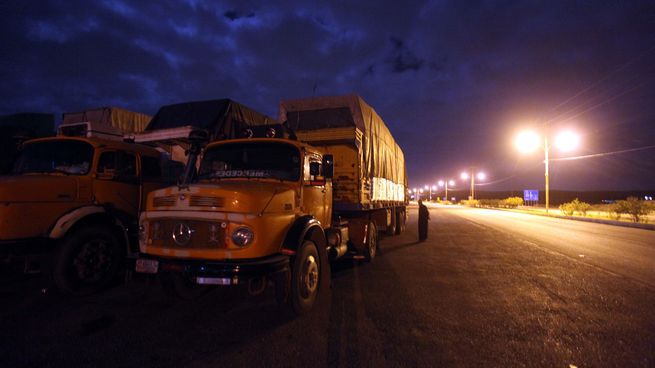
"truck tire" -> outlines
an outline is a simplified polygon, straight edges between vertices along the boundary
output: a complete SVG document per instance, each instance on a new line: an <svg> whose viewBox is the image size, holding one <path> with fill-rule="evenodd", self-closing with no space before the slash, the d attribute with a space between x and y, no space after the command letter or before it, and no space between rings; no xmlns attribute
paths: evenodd
<svg viewBox="0 0 655 368"><path fill-rule="evenodd" d="M124 261L124 248L115 233L110 227L103 225L92 225L75 230L65 238L55 254L53 268L53 277L56 288L69 295L82 296L91 294L108 286L117 276L123 267Z"/></svg>
<svg viewBox="0 0 655 368"><path fill-rule="evenodd" d="M160 281L163 289L167 294L179 299L186 300L195 300L209 292L211 287L206 285L199 285L188 277L180 273L162 272L160 275Z"/></svg>
<svg viewBox="0 0 655 368"><path fill-rule="evenodd" d="M321 275L321 265L316 244L310 240L305 240L298 250L294 259L291 274L291 279L290 302L292 310L298 315L302 315L311 310L317 298L319 290Z"/></svg>
<svg viewBox="0 0 655 368"><path fill-rule="evenodd" d="M405 210L403 209L396 209L395 213L396 217L396 226L395 233L396 235L400 235L405 229Z"/></svg>
<svg viewBox="0 0 655 368"><path fill-rule="evenodd" d="M375 257L377 253L378 249L378 239L377 228L374 221L369 222L367 235L366 244L365 254L364 254L366 262L371 262Z"/></svg>
<svg viewBox="0 0 655 368"><path fill-rule="evenodd" d="M397 208L393 207L391 209L391 222L386 228L386 235L391 236L393 236L397 231L398 221L397 223L398 218L397 214L398 210Z"/></svg>

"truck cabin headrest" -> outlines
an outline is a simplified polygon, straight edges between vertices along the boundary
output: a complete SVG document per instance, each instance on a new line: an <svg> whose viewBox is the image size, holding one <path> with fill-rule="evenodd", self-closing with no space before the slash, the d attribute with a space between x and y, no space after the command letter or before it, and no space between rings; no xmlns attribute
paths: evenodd
<svg viewBox="0 0 655 368"><path fill-rule="evenodd" d="M271 125L254 126L250 126L243 129L241 133L241 138L276 138L291 139L295 139L295 134L284 124L269 124Z"/></svg>

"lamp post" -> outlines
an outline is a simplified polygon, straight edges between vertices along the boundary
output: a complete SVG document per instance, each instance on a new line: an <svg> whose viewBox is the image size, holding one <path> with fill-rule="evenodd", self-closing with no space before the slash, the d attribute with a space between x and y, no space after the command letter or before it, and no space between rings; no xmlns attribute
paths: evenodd
<svg viewBox="0 0 655 368"><path fill-rule="evenodd" d="M468 199L472 200L475 199L475 191L474 187L475 183L475 176L476 176L474 167L470 167L470 174L467 172L462 172L461 175L461 179L466 180L470 177L470 198ZM479 172L478 171L477 176L479 180L484 180L486 176L483 172Z"/></svg>
<svg viewBox="0 0 655 368"><path fill-rule="evenodd" d="M524 153L528 153L536 150L539 146L541 138L535 131L523 131L516 137L515 144L518 150ZM576 148L579 143L579 135L576 134L570 131L565 131L558 134L555 139L555 146L562 151L570 151ZM544 134L543 140L544 156L544 161L545 169L544 173L545 183L545 197L546 215L549 211L549 152L550 148L547 134Z"/></svg>
<svg viewBox="0 0 655 368"><path fill-rule="evenodd" d="M455 183L454 180L450 180L446 181L442 180L439 180L438 185L441 186L445 186L445 200L448 201L448 187L450 184L451 188Z"/></svg>

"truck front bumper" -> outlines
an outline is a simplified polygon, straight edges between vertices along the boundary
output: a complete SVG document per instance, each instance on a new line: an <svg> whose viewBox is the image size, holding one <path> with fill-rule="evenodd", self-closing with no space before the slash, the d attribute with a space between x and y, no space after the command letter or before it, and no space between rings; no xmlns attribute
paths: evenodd
<svg viewBox="0 0 655 368"><path fill-rule="evenodd" d="M233 285L251 279L288 271L290 267L289 257L284 255L276 255L255 259L215 261L160 258L142 254L136 262L136 272L153 274L166 272L182 274L199 284L222 285Z"/></svg>

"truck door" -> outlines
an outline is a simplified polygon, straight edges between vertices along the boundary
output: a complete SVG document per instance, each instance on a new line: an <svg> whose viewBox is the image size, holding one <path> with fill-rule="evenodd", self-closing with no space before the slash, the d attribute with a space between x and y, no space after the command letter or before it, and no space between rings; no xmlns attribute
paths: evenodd
<svg viewBox="0 0 655 368"><path fill-rule="evenodd" d="M139 207L139 193L140 185L137 170L137 158L135 154L123 151L115 150L108 150L101 152L99 157L96 172L96 180L94 184L94 193L97 203L117 210L132 221L137 219ZM130 223L127 226L133 225Z"/></svg>
<svg viewBox="0 0 655 368"><path fill-rule="evenodd" d="M307 213L312 215L318 219L323 226L328 226L330 222L329 215L330 204L328 202L328 187L327 189L325 178L319 175L312 175L310 167L318 165L320 173L321 157L318 155L307 154L305 159L304 172L303 205Z"/></svg>

